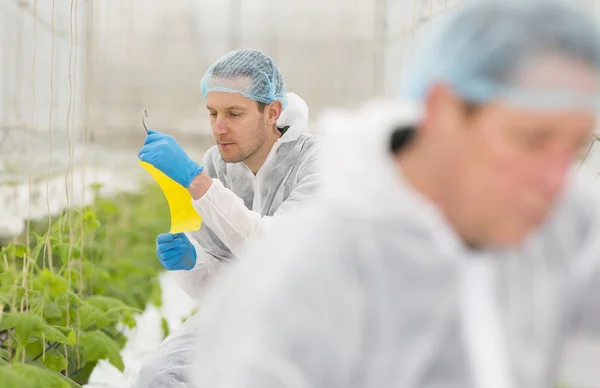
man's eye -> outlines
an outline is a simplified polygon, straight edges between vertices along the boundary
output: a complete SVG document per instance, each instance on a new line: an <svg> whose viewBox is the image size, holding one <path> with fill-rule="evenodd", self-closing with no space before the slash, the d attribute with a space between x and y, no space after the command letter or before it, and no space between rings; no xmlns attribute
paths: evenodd
<svg viewBox="0 0 600 388"><path fill-rule="evenodd" d="M218 113L210 113L210 117L215 118L216 118L217 114Z"/></svg>
<svg viewBox="0 0 600 388"><path fill-rule="evenodd" d="M230 112L230 116L234 117L238 117L241 116L241 113L236 113Z"/></svg>

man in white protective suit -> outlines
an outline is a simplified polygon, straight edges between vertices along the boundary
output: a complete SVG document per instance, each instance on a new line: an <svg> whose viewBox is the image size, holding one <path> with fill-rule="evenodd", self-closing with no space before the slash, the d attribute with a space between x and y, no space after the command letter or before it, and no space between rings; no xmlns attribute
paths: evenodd
<svg viewBox="0 0 600 388"><path fill-rule="evenodd" d="M490 0L468 2L453 12L416 57L414 71L408 72L403 101L375 102L356 112L334 112L322 119L321 126L328 131L323 151L323 189L316 200L267 238L255 243L212 291L201 314L193 318L197 335L191 378L195 388L381 388L385 387L414 388L553 388L566 334L600 311L598 295L588 294L599 277L600 219L599 198L576 179L573 168L580 148L589 143L600 101L600 37L595 21L572 3L555 0Z"/></svg>
<svg viewBox="0 0 600 388"><path fill-rule="evenodd" d="M319 139L307 132L308 108L304 101L294 93L287 93L285 81L275 62L262 52L254 50L236 50L225 55L208 69L201 82L201 86L209 113L212 130L217 144L206 152L201 166L190 159L172 136L150 131L139 154L140 159L151 164L188 190L193 198L193 206L203 218L203 225L198 232L176 234L164 233L157 237L157 254L163 266L174 273L180 286L195 300L200 301L204 291L218 276L245 248L248 241L267 234L273 221L310 198L319 187L320 177L316 161ZM190 334L185 324L161 344L158 354L142 368L136 387L186 387L185 369L191 349Z"/></svg>

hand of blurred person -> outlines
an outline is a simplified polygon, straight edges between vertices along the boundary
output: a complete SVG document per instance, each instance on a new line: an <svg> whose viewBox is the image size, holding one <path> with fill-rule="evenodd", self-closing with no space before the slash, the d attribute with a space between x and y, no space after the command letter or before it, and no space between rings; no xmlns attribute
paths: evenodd
<svg viewBox="0 0 600 388"><path fill-rule="evenodd" d="M173 180L182 186L187 189L190 185L193 179L202 172L203 168L191 159L188 156L176 140L171 136L158 132L150 130L146 138L143 146L138 155L139 159L152 165Z"/></svg>
<svg viewBox="0 0 600 388"><path fill-rule="evenodd" d="M188 238L184 233L170 234L172 233L163 233L158 236L156 240L156 252L159 258L161 265L166 269L170 271L175 270L189 270L195 267L197 255L195 249Z"/></svg>

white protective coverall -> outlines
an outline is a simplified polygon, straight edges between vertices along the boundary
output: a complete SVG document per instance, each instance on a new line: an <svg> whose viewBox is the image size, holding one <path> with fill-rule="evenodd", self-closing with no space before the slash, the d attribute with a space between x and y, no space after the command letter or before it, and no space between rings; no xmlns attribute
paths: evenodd
<svg viewBox="0 0 600 388"><path fill-rule="evenodd" d="M324 187L317 200L264 240L256 243L208 296L202 313L192 319L197 338L191 378L195 388L373 388L377 387L420 388L537 388L553 386L565 336L579 320L585 320L585 314L597 315L600 309L598 302L586 304L586 298L598 301L598 296L587 293L597 277L600 251L598 198L574 179L545 223L518 248L502 251L472 251L464 245L433 204L418 194L402 177L390 153L390 140L395 128L410 126L419 118L419 109L396 102L379 102L358 113L334 113L324 119L322 127L329 130L323 151Z"/></svg>
<svg viewBox="0 0 600 388"><path fill-rule="evenodd" d="M263 165L255 176L243 163L224 163L216 146L209 148L204 157L203 168L214 181L204 196L192 203L203 219L203 224L199 231L187 234L197 253L196 267L188 271L172 271L179 285L196 301L201 301L204 292L218 279L218 275L242 252L249 240L267 235L278 218L312 197L320 185L321 175L317 170L317 152L320 138L307 132L308 108L303 99L292 93L288 93L288 105L283 111L277 123L278 128L289 127L275 144ZM161 344L156 356L144 364L133 387L145 388L162 387L187 387L185 375L193 354L194 328L188 320Z"/></svg>
<svg viewBox="0 0 600 388"><path fill-rule="evenodd" d="M199 231L186 234L196 249L197 257L196 267L188 271L173 271L179 285L195 300L200 300L203 292L212 282L223 266L227 266L228 262L243 251L248 240L267 234L274 217L286 213L312 196L319 186L321 176L317 170L317 160L319 137L307 132L308 114L308 106L300 97L292 93L288 93L288 106L282 113L276 125L280 128L289 127L273 147L263 165L255 176L243 163L225 163L221 157L217 146L211 147L206 153L203 160L204 171L213 179L213 183L204 196L193 202L193 206L203 218L203 224Z"/></svg>

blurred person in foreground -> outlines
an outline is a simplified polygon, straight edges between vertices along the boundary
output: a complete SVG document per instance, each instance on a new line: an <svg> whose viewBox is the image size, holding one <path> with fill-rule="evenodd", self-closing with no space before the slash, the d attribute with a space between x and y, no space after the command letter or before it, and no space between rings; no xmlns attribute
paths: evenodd
<svg viewBox="0 0 600 388"><path fill-rule="evenodd" d="M598 199L577 180L572 169L581 146L589 145L600 97L600 37L594 20L568 2L549 0L493 0L468 2L452 13L417 58L414 71L407 75L405 102L376 102L355 113L331 112L321 123L327 131L323 156L324 187L317 200L267 238L256 243L225 277L206 300L203 313L193 318L199 330L191 378L196 388L421 387L533 388L554 386L565 337L586 315L599 313L598 297L585 310L588 287L599 274L600 234Z"/></svg>
<svg viewBox="0 0 600 388"><path fill-rule="evenodd" d="M157 254L163 267L174 273L179 284L195 301L201 301L203 293L218 278L218 274L245 249L248 240L268 234L273 220L305 201L318 189L320 177L316 168L318 138L307 132L308 107L300 97L287 91L283 76L272 58L257 50L236 50L225 55L208 69L200 84L210 116L211 127L217 144L207 151L201 166L189 158L174 138L162 133L151 131L139 153L139 158L151 164L188 190L193 198L193 206L204 220L199 231L179 234L164 233L157 237ZM142 368L137 387L170 387L185 386L185 369L191 345L189 327L185 324L164 341L155 357Z"/></svg>

